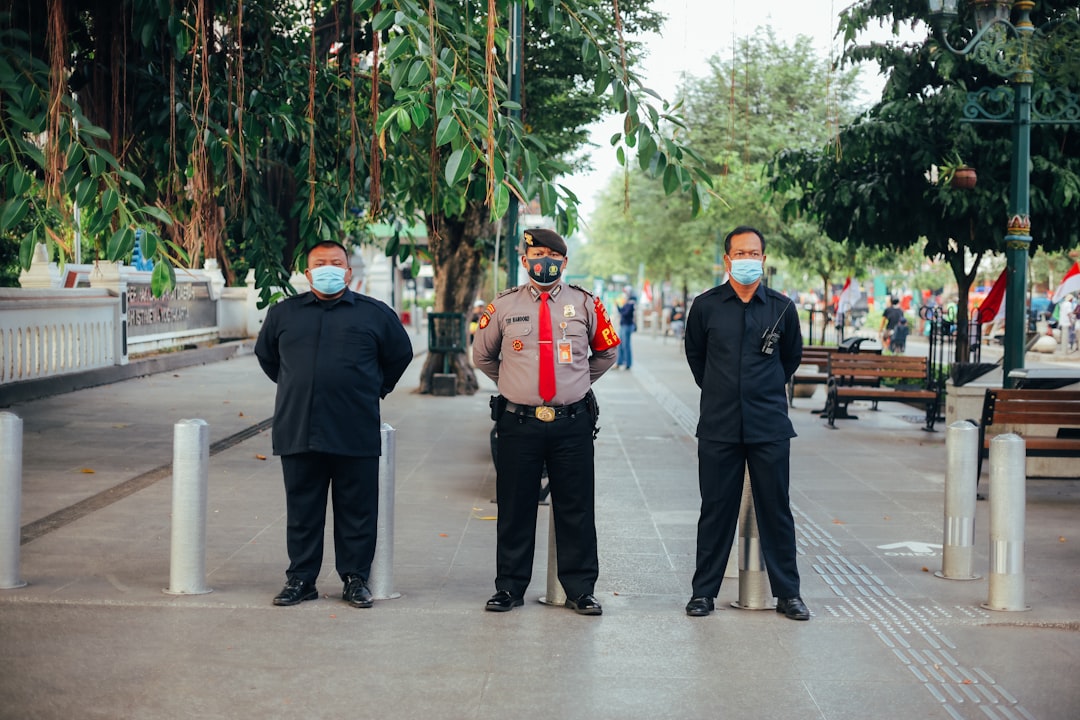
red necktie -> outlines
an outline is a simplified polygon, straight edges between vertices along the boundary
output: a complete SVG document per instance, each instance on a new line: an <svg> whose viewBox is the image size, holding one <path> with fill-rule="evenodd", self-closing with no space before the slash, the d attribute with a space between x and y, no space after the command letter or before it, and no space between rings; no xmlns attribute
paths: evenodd
<svg viewBox="0 0 1080 720"><path fill-rule="evenodd" d="M553 346L552 327L548 302L550 295L543 291L540 296L539 325L539 394L545 403L550 401L556 394L555 372Z"/></svg>

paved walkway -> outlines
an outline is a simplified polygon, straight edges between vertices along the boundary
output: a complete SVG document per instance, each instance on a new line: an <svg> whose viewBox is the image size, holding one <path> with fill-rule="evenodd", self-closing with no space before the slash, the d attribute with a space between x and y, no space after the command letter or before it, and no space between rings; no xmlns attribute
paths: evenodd
<svg viewBox="0 0 1080 720"><path fill-rule="evenodd" d="M978 503L975 568L984 578L966 583L939 579L946 433L925 433L916 410L886 404L830 431L812 411L823 397L796 401L792 496L796 516L804 597L815 616L807 624L730 606L739 595L735 579L726 581L712 617L684 616L692 572L697 506L695 441L697 391L675 343L638 334L633 371L613 370L596 386L602 409L597 447L597 499L603 617L589 618L536 602L546 589L548 508L541 508L535 575L524 607L502 615L481 609L493 589L495 529L486 378L475 397L436 398L414 394L421 357L384 406L384 420L397 428L394 589L402 596L360 611L343 604L329 551L319 585L323 598L294 608L274 608L269 602L285 580L284 497L267 430L275 390L250 355L11 406L24 422L22 589L0 590L0 718L444 718L603 719L668 718L1027 718L1073 720L1080 716L1080 482L1073 480L1028 480L1026 612L987 612L988 505ZM208 594L177 597L161 592L169 584L172 424L196 416L211 424L207 551Z"/></svg>

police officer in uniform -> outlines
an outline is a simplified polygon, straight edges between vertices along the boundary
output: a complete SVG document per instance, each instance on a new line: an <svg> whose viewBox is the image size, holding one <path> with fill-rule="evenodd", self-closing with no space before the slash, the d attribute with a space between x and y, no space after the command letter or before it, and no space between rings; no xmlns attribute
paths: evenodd
<svg viewBox="0 0 1080 720"><path fill-rule="evenodd" d="M528 283L504 291L481 313L473 348L474 364L497 384L500 394L492 399L492 415L497 424L497 496L498 500L496 593L487 601L486 611L505 612L521 605L531 577L535 543L538 493L542 469L547 466L555 528L559 579L567 595L566 606L583 615L602 615L602 607L593 594L598 572L597 546L594 513L594 427L598 412L590 386L614 364L619 340L601 302L583 289L560 281L567 263L565 240L550 229L525 230L522 263L529 275Z"/></svg>

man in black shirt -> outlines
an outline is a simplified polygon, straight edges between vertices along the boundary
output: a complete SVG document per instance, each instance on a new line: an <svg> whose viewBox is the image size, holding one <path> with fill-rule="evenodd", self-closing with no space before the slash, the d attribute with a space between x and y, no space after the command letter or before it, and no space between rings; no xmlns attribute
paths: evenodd
<svg viewBox="0 0 1080 720"><path fill-rule="evenodd" d="M319 597L315 584L321 566L327 497L332 485L336 569L344 583L343 599L354 607L372 607L368 580L376 542L378 503L378 477L381 443L379 401L391 392L413 357L411 341L394 312L382 302L347 289L352 274L345 248L336 242L321 242L308 252L306 273L312 292L296 295L270 308L254 349L265 374L277 384L273 433L274 454L281 456L287 504L287 547L290 560L285 588L273 599L275 605L289 606Z"/></svg>
<svg viewBox="0 0 1080 720"><path fill-rule="evenodd" d="M773 594L778 598L776 610L791 619L806 620L811 616L801 598L793 519L789 503L790 439L796 435L787 413L786 383L799 364L802 354L801 329L796 308L789 298L761 285L766 241L758 230L741 225L726 236L724 261L730 281L701 294L690 307L685 333L685 356L701 392L698 437L699 483L702 500L697 535L696 569L686 613L691 616L705 616L712 613L735 535L744 478L744 468L748 468L762 548Z"/></svg>
<svg viewBox="0 0 1080 720"><path fill-rule="evenodd" d="M903 310L899 306L898 300L890 295L889 306L883 313L880 331L881 340L885 349L891 349L891 344L892 336L900 321L904 316Z"/></svg>

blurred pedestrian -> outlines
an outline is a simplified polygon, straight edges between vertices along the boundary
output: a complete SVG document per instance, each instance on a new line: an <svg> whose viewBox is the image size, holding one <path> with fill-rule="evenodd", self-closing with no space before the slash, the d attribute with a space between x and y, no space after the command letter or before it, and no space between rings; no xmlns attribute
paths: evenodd
<svg viewBox="0 0 1080 720"><path fill-rule="evenodd" d="M617 366L629 370L632 364L632 336L636 329L636 299L630 286L625 287L625 300L618 310L620 321L620 328L619 335L621 340L617 352Z"/></svg>
<svg viewBox="0 0 1080 720"><path fill-rule="evenodd" d="M525 230L522 263L528 272L529 282L502 292L482 313L473 348L475 366L496 382L500 394L490 401L497 430L496 491L498 506L495 593L486 603L485 610L503 613L521 605L531 578L535 545L538 493L545 464L548 476L556 540L558 576L567 597L565 605L581 615L601 615L602 607L593 594L599 570L595 522L594 471L594 440L598 409L591 387L614 363L619 340L600 301L584 290L561 281L567 266L567 245L561 236L548 229Z"/></svg>
<svg viewBox="0 0 1080 720"><path fill-rule="evenodd" d="M344 584L343 599L354 607L371 607L373 601L368 582L376 545L379 459L381 451L380 399L391 392L413 357L411 341L394 311L382 302L347 289L352 273L345 247L335 242L320 242L308 252L306 276L312 289L270 307L254 350L264 373L277 384L272 440L274 453L281 457L286 497L286 532L289 563L285 588L272 600L275 605L290 606L319 597L316 582L321 567L328 491L332 499L336 569Z"/></svg>
<svg viewBox="0 0 1080 720"><path fill-rule="evenodd" d="M789 503L790 439L796 435L787 413L786 383L800 363L803 350L798 310L789 298L761 284L766 242L759 230L741 225L726 235L724 261L730 281L699 295L689 311L685 337L686 358L701 393L697 432L701 505L697 534L696 568L692 583L692 596L685 609L688 616L709 616L720 587L733 542L744 482L744 469L748 469L762 548L773 595L778 598L776 611L794 620L808 620L811 615L801 598L794 525Z"/></svg>
<svg viewBox="0 0 1080 720"><path fill-rule="evenodd" d="M906 351L906 341L910 333L910 329L906 317L902 316L897 326L893 331L891 339L891 347L893 352L897 354L904 354Z"/></svg>

